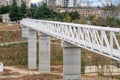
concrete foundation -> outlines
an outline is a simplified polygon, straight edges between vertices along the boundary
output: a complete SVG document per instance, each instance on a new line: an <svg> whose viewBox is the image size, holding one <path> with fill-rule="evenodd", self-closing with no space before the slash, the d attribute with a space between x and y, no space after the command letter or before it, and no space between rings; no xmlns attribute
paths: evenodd
<svg viewBox="0 0 120 80"><path fill-rule="evenodd" d="M31 29L29 29L28 32L28 68L31 69L36 69L36 31L35 31Z"/></svg>
<svg viewBox="0 0 120 80"><path fill-rule="evenodd" d="M41 33L39 33L39 37L40 35L39 40L39 69L40 73L49 73L50 71L50 37L48 35Z"/></svg>
<svg viewBox="0 0 120 80"><path fill-rule="evenodd" d="M80 47L78 47L74 45L67 42L64 42L62 43L63 47L63 80L80 80L80 73L81 73L80 69L81 65L80 66L81 62L80 64L81 60L80 58L81 56L81 51Z"/></svg>

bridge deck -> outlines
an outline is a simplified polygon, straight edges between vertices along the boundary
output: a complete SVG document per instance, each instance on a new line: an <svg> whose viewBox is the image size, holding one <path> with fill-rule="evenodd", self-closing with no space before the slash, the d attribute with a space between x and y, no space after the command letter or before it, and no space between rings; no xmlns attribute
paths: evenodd
<svg viewBox="0 0 120 80"><path fill-rule="evenodd" d="M21 25L23 25L27 27L35 30L38 31L42 32L49 35L63 40L71 43L78 46L89 50L97 53L101 55L103 55L118 61L120 60L120 44L118 36L120 33L120 28L114 28L106 27L96 26L86 25L78 24L68 23L60 22L48 21L40 20L28 19L24 19L21 21ZM116 45L116 47L114 47L112 46ZM116 35L117 33L117 37Z"/></svg>

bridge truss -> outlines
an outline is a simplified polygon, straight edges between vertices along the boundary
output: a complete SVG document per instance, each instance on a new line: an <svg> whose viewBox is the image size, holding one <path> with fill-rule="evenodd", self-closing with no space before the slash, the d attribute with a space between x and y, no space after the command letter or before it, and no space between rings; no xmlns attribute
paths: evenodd
<svg viewBox="0 0 120 80"><path fill-rule="evenodd" d="M86 25L70 23L59 22L51 21L38 20L32 19L24 19L21 21L21 25L23 25L27 27L35 30L57 38L65 41L80 47L91 51L94 52L95 52L101 55L106 56L112 59L119 61L120 59L120 28L116 28L104 27L98 26Z"/></svg>

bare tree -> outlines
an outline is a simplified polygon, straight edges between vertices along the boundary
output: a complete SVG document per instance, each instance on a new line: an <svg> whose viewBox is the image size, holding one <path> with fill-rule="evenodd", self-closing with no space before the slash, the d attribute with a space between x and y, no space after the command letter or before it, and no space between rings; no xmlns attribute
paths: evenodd
<svg viewBox="0 0 120 80"><path fill-rule="evenodd" d="M120 0L117 5L117 8L120 12Z"/></svg>
<svg viewBox="0 0 120 80"><path fill-rule="evenodd" d="M120 10L118 10L116 6L112 3L112 0L99 0L99 1L103 7L104 13L105 18L106 17L117 18L118 14ZM119 7L120 9L120 6Z"/></svg>
<svg viewBox="0 0 120 80"><path fill-rule="evenodd" d="M108 6L111 0L98 0L104 8L105 6L106 8L107 4Z"/></svg>

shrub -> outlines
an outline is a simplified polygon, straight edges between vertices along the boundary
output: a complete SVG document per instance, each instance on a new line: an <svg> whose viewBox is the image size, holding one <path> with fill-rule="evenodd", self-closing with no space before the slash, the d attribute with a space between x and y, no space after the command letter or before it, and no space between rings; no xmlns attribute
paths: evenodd
<svg viewBox="0 0 120 80"><path fill-rule="evenodd" d="M79 24L86 24L87 22L87 18L85 17L81 17L79 22L81 23Z"/></svg>
<svg viewBox="0 0 120 80"><path fill-rule="evenodd" d="M0 24L2 21L2 17L0 15Z"/></svg>
<svg viewBox="0 0 120 80"><path fill-rule="evenodd" d="M118 77L117 80L120 80L120 77Z"/></svg>
<svg viewBox="0 0 120 80"><path fill-rule="evenodd" d="M112 27L116 27L117 26L117 22L116 19L107 17L106 20L106 25Z"/></svg>

